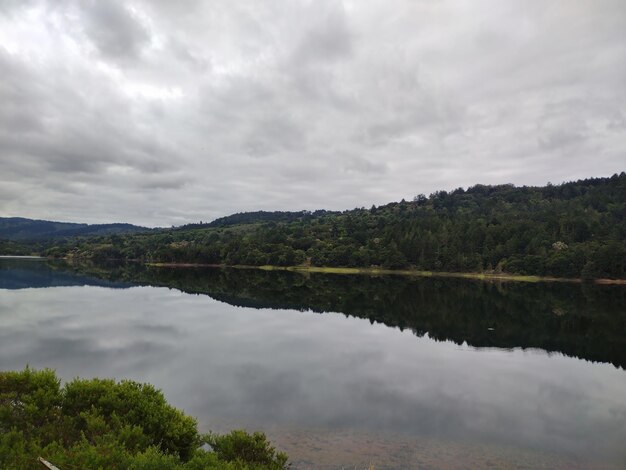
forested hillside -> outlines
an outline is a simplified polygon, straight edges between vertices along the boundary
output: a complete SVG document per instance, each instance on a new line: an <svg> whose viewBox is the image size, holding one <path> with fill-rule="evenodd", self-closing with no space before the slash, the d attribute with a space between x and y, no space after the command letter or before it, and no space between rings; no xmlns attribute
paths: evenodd
<svg viewBox="0 0 626 470"><path fill-rule="evenodd" d="M299 265L360 267L411 268L436 271L495 272L589 278L626 278L626 172L608 178L598 178L542 187L528 187L475 185L466 190L442 191L379 207L363 208L342 212L261 213L239 214L212 224L189 226L155 233L118 236L94 237L77 242L63 242L47 248L43 253L53 256L69 256L96 259L136 259L155 262L177 262L240 265Z"/></svg>

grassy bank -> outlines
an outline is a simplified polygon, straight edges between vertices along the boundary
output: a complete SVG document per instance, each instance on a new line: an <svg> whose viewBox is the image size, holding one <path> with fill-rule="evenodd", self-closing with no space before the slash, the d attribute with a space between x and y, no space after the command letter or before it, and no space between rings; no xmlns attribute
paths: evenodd
<svg viewBox="0 0 626 470"><path fill-rule="evenodd" d="M487 281L520 282L558 282L579 283L583 280L579 278L563 278L543 276L533 276L502 273L498 274L493 273L459 272L440 272L404 269L400 270L376 268L319 267L315 266L285 266L264 265L260 266L238 265L233 266L210 264L178 263L146 263L150 266L175 268L194 267L212 267L244 269L256 269L268 271L286 271L306 273L319 273L353 275L365 275L374 276L393 275L423 277L460 278L473 279ZM600 284L607 284L626 285L626 279L596 279L589 282Z"/></svg>

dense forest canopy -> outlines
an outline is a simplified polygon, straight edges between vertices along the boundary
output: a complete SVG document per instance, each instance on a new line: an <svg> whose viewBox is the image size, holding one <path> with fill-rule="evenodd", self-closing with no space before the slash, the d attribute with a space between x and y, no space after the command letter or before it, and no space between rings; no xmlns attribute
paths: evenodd
<svg viewBox="0 0 626 470"><path fill-rule="evenodd" d="M592 278L626 278L626 172L606 178L595 178L542 187L516 187L512 185L476 185L465 190L439 191L427 196L420 194L411 200L339 212L260 212L234 215L206 224L196 224L159 232L66 239L38 247L39 252L47 256L98 259L132 259L154 262L175 262L238 265L303 265L345 267L413 268L418 270L464 272L488 272Z"/></svg>

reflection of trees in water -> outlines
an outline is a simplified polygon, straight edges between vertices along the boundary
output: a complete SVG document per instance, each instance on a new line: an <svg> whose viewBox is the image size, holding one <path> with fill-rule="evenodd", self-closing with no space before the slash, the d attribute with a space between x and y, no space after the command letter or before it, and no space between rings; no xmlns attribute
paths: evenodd
<svg viewBox="0 0 626 470"><path fill-rule="evenodd" d="M190 268L145 268L137 263L121 267L89 268L74 268L110 280L171 287L189 293L204 294L233 305L259 308L290 309L322 313L335 312L413 331L418 337L427 334L436 340L450 340L460 344L464 342L474 347L539 348L593 361L608 362L624 369L626 364L626 287L553 283L497 283L460 279L414 278L396 276L381 276L309 274L248 269Z"/></svg>

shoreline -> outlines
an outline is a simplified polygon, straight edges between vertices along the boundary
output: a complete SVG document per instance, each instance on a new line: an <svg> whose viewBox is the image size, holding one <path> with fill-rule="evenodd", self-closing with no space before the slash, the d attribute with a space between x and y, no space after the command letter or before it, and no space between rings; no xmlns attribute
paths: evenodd
<svg viewBox="0 0 626 470"><path fill-rule="evenodd" d="M460 278L488 281L511 282L550 282L583 283L582 278L562 278L545 276L503 274L496 274L469 272L445 272L425 271L406 269L397 270L393 269L373 268L322 267L312 266L285 266L263 265L259 266L243 265L229 265L194 263L144 263L148 266L167 268L196 268L200 267L246 269L254 269L268 271L283 271L303 273L314 273L380 276L395 275L417 277ZM587 281L592 284L607 285L626 285L626 279L594 279Z"/></svg>

